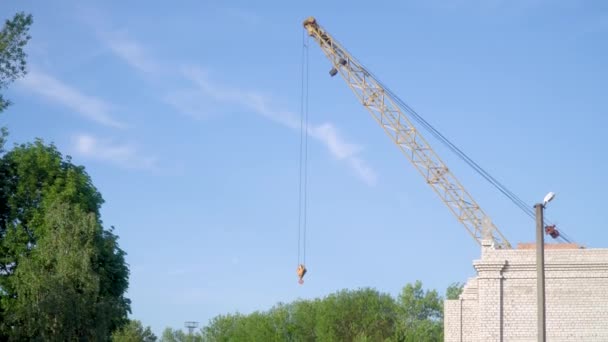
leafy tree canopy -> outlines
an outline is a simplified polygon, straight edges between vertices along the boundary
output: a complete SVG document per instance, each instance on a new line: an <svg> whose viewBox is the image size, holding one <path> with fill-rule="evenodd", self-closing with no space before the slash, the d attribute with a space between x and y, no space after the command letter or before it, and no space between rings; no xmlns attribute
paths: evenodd
<svg viewBox="0 0 608 342"><path fill-rule="evenodd" d="M33 22L32 16L24 13L16 13L12 19L6 21L0 33L0 91L18 78L26 75L26 59L27 55L24 50L24 48L31 37L28 32ZM0 112L6 109L10 103L0 94Z"/></svg>
<svg viewBox="0 0 608 342"><path fill-rule="evenodd" d="M103 229L99 212L103 199L82 166L75 166L69 157L64 158L54 145L45 145L40 139L33 143L23 144L0 156L0 338L59 340L83 339L97 340L109 337L111 332L125 324L131 303L124 295L127 289L129 271L124 258L125 254L118 245L117 237L112 230Z"/></svg>
<svg viewBox="0 0 608 342"><path fill-rule="evenodd" d="M149 326L144 328L140 320L130 320L128 324L124 326L120 329L116 331L112 334L112 342L153 342L157 341L157 337L153 334Z"/></svg>
<svg viewBox="0 0 608 342"><path fill-rule="evenodd" d="M446 299L453 300L458 299L463 290L465 284L461 283L453 283L447 288L446 293Z"/></svg>
<svg viewBox="0 0 608 342"><path fill-rule="evenodd" d="M397 299L369 288L339 291L321 299L309 300L300 300L287 304L279 304L265 312L256 312L246 315L238 313L216 316L195 337L201 341L325 341L443 341L443 298L435 291L424 291L421 281L417 281L404 287ZM183 341L175 338L175 331L169 329L165 341Z"/></svg>
<svg viewBox="0 0 608 342"><path fill-rule="evenodd" d="M163 332L160 341L163 342L202 342L204 337L199 333L195 333L191 335L185 333L181 330L174 330L170 328L166 328Z"/></svg>

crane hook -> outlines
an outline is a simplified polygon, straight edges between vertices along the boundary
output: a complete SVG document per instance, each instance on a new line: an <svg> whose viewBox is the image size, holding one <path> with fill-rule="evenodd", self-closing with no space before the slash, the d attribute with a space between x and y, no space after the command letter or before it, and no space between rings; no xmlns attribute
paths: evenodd
<svg viewBox="0 0 608 342"><path fill-rule="evenodd" d="M303 284L303 278L307 271L306 267L302 264L300 264L297 269L297 274L299 279L298 283L301 284Z"/></svg>

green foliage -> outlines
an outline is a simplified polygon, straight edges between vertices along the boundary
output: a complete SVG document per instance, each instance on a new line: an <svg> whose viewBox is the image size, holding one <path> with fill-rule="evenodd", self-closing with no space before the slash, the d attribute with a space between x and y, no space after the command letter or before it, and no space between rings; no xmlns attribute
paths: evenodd
<svg viewBox="0 0 608 342"><path fill-rule="evenodd" d="M6 87L12 82L26 74L26 55L24 48L31 37L28 33L29 29L33 22L32 16L17 12L11 20L6 20L5 24L0 32L0 90ZM0 94L0 112L6 109L11 102L3 98L2 94Z"/></svg>
<svg viewBox="0 0 608 342"><path fill-rule="evenodd" d="M266 341L270 342L277 341L285 341L288 336L286 333L288 322L276 317L274 309L267 313L255 312L249 315L243 315L239 314L219 316L213 319L211 324L203 329L202 333L205 341L240 341L244 340L257 341Z"/></svg>
<svg viewBox="0 0 608 342"><path fill-rule="evenodd" d="M6 140L8 136L8 131L6 127L0 127L0 154L4 153L4 147ZM0 96L1 98L1 94Z"/></svg>
<svg viewBox="0 0 608 342"><path fill-rule="evenodd" d="M421 281L405 286L397 299L369 288L338 291L322 299L308 300L300 300L287 304L279 304L265 312L255 312L249 315L237 314L220 315L214 318L202 330L202 340L213 342L248 341L354 341L362 342L377 341L443 341L443 325L442 298L434 291L423 291Z"/></svg>
<svg viewBox="0 0 608 342"><path fill-rule="evenodd" d="M54 232L47 232L38 238L36 248L28 255L23 255L18 258L19 265L12 280L16 299L4 302L8 305L6 321L13 326L11 333L12 337L20 339L62 340L66 341L82 339L94 340L104 335L97 330L107 328L95 322L95 317L89 308L95 306L99 282L99 278L93 271L91 263L94 252L94 235L96 224L93 216L74 209L64 203L49 207L44 220L47 225L55 227ZM52 322L52 324L40 324L40 322ZM81 329L88 326L93 329Z"/></svg>
<svg viewBox="0 0 608 342"><path fill-rule="evenodd" d="M464 286L464 283L453 283L447 288L446 293L446 299L451 300L453 300L458 299L463 290Z"/></svg>
<svg viewBox="0 0 608 342"><path fill-rule="evenodd" d="M116 235L102 227L99 211L103 199L82 167L72 164L70 158L64 158L54 146L47 146L39 140L32 144L23 144L6 153L3 147L8 133L5 128L0 128L0 340L43 340L56 341L79 340L108 340L111 333L125 324L131 303L124 295L128 286L128 268L124 259L125 253L119 248ZM32 15L18 13L11 19L6 21L0 33L0 91L27 73L25 47L30 38L29 29L33 22ZM0 95L0 113L8 106L9 102Z"/></svg>
<svg viewBox="0 0 608 342"><path fill-rule="evenodd" d="M236 331L239 322L243 317L237 314L235 315L220 315L215 317L211 320L209 325L202 329L203 336L205 337L205 340L212 341L216 341L220 342L229 341L236 336Z"/></svg>
<svg viewBox="0 0 608 342"><path fill-rule="evenodd" d="M64 158L53 145L46 145L40 139L34 143L19 145L0 157L0 283L0 338L25 339L42 338L46 340L69 340L73 337L94 340L108 338L112 332L126 323L131 302L124 295L128 286L128 268L124 259L125 253L119 248L116 235L110 230L103 229L99 212L103 199L82 167L72 164L70 158Z"/></svg>
<svg viewBox="0 0 608 342"><path fill-rule="evenodd" d="M423 320L405 329L399 330L397 336L396 341L405 342L436 342L443 341L443 324L440 322L434 322L427 320Z"/></svg>
<svg viewBox="0 0 608 342"><path fill-rule="evenodd" d="M32 16L21 13L16 13L12 19L5 21L5 24L0 31L0 113L4 111L11 103L4 98L1 92L4 89L11 83L20 77L24 76L27 71L26 55L24 48L30 38L28 31L33 22ZM0 154L4 152L4 146L8 133L6 127L0 127Z"/></svg>
<svg viewBox="0 0 608 342"><path fill-rule="evenodd" d="M317 299L313 301L303 300L297 301L291 304L290 316L291 318L290 325L291 323L291 336L293 336L293 340L304 341L313 341L317 340L316 326L318 317L318 312L321 305L321 299Z"/></svg>
<svg viewBox="0 0 608 342"><path fill-rule="evenodd" d="M315 332L318 339L325 340L353 340L363 334L375 341L381 341L393 335L395 323L397 319L397 307L393 298L386 294L382 294L372 289L362 289L355 291L344 290L328 296L319 305L317 312L317 322Z"/></svg>
<svg viewBox="0 0 608 342"><path fill-rule="evenodd" d="M144 329L144 328L141 322L137 320L130 320L128 324L124 326L120 329L116 331L112 334L112 342L153 342L157 341L157 337L153 334L149 326Z"/></svg>
<svg viewBox="0 0 608 342"><path fill-rule="evenodd" d="M428 291L424 291L420 281L416 281L415 284L408 284L403 288L399 298L400 307L404 312L404 316L408 318L409 321L415 322L423 320L439 321L442 317L442 301L436 290Z"/></svg>
<svg viewBox="0 0 608 342"><path fill-rule="evenodd" d="M192 335L184 333L182 330L174 330L170 328L166 328L163 332L160 341L163 342L200 342L204 341L202 335L199 333L193 333Z"/></svg>
<svg viewBox="0 0 608 342"><path fill-rule="evenodd" d="M403 341L438 341L443 339L443 300L435 290L429 291L424 291L420 281L416 281L415 284L407 284L403 289L398 299L400 312L400 319L398 327L398 340Z"/></svg>

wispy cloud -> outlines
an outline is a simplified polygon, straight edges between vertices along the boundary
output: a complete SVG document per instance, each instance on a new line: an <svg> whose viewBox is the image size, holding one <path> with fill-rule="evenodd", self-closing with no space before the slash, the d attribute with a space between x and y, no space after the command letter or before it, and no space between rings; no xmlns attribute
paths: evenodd
<svg viewBox="0 0 608 342"><path fill-rule="evenodd" d="M36 93L52 101L70 109L88 119L103 125L118 128L125 128L124 124L112 118L110 114L112 106L108 103L98 97L87 95L55 78L50 75L35 69L33 69L28 72L27 76L19 81L22 86L29 91Z"/></svg>
<svg viewBox="0 0 608 342"><path fill-rule="evenodd" d="M131 39L123 37L118 40L106 39L107 43L118 58L122 59L134 68L145 74L173 74L181 77L190 83L188 87L167 91L162 98L164 102L176 109L177 111L197 119L206 118L213 114L212 109L216 106L227 105L244 107L263 117L293 130L300 130L300 120L293 112L277 109L267 96L258 92L224 85L210 81L206 72L198 66L183 67L177 70L163 71L160 64L145 54L142 45ZM346 141L340 134L334 124L326 122L318 125L310 124L308 128L309 135L326 146L332 156L339 160L344 161L355 172L357 176L370 185L375 184L377 178L375 173L360 155L361 147L356 144Z"/></svg>
<svg viewBox="0 0 608 342"><path fill-rule="evenodd" d="M101 139L89 134L78 134L73 137L73 150L77 155L92 159L109 162L122 167L130 169L151 169L155 167L157 162L156 158L143 155L135 146L131 144L117 143L109 139Z"/></svg>
<svg viewBox="0 0 608 342"><path fill-rule="evenodd" d="M162 98L162 101L172 107L178 112L197 120L207 119L217 114L222 111L218 106L217 101L210 99L203 99L200 95L200 91L193 89L178 89L167 92Z"/></svg>
<svg viewBox="0 0 608 342"><path fill-rule="evenodd" d="M182 74L195 85L199 95L196 99L206 101L206 97L216 101L228 102L245 107L268 119L295 130L300 130L300 121L293 112L277 110L264 95L251 91L223 86L210 82L205 73L198 67L189 67L182 70ZM316 125L310 124L308 128L309 135L322 143L336 159L347 162L360 178L370 185L375 184L377 178L375 172L360 156L361 147L344 139L333 124L328 122Z"/></svg>
<svg viewBox="0 0 608 342"><path fill-rule="evenodd" d="M147 57L143 47L137 42L127 37L125 33L119 32L112 32L110 33L101 33L100 35L102 39L114 54L124 60L127 64L143 73L154 73L159 71L160 69L159 65L153 60Z"/></svg>

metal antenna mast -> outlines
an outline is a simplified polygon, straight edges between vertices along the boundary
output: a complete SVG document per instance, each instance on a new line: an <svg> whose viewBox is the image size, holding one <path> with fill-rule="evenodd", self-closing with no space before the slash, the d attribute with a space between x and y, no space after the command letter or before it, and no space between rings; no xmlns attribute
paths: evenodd
<svg viewBox="0 0 608 342"><path fill-rule="evenodd" d="M192 335L193 331L199 326L199 322L193 321L187 321L186 323L185 321L185 326L188 330L189 331L189 335Z"/></svg>

